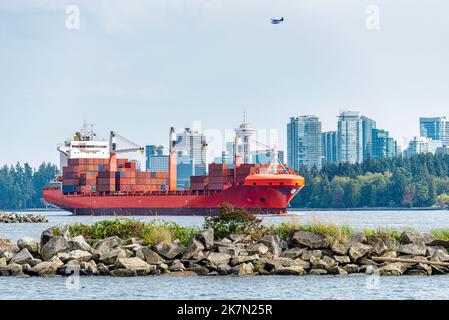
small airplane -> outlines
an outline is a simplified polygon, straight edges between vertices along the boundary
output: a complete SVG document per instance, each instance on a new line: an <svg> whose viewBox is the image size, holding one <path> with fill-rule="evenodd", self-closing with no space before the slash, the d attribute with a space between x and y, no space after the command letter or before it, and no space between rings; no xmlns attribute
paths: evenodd
<svg viewBox="0 0 449 320"><path fill-rule="evenodd" d="M279 24L284 21L284 19L282 16L281 19L269 19L271 20L271 24Z"/></svg>

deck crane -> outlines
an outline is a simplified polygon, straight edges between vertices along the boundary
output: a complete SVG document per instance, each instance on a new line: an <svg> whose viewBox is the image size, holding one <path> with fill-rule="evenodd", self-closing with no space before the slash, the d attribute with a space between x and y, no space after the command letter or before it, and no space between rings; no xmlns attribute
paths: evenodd
<svg viewBox="0 0 449 320"><path fill-rule="evenodd" d="M111 171L116 171L117 169L117 160L116 155L120 153L124 153L135 152L139 151L143 154L145 149L142 147L134 143L120 135L114 131L111 131L110 134L109 144L110 158L110 163ZM132 146L132 147L124 149L117 149L117 138L128 144Z"/></svg>

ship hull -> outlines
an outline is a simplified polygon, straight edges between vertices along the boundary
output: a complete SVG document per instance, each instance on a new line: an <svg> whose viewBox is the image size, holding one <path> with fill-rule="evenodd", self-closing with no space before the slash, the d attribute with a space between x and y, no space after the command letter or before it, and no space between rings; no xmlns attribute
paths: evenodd
<svg viewBox="0 0 449 320"><path fill-rule="evenodd" d="M256 214L285 214L288 204L300 188L296 187L286 187L250 186L240 185L231 187L220 192L204 195L192 194L140 195L115 195L111 196L101 195L65 195L58 189L46 189L43 193L45 201L62 209L72 212L76 215L92 215L96 216L109 215L121 215L126 216L135 215L154 216L197 215L201 216L218 214L219 207L224 204L228 204L238 208L243 208Z"/></svg>

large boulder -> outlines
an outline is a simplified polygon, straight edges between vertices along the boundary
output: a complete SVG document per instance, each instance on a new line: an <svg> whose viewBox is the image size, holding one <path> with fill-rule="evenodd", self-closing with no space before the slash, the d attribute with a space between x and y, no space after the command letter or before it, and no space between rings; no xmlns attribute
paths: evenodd
<svg viewBox="0 0 449 320"><path fill-rule="evenodd" d="M295 244L306 246L312 249L325 248L327 248L329 244L326 236L322 234L317 234L302 230L298 230L293 232L291 239Z"/></svg>
<svg viewBox="0 0 449 320"><path fill-rule="evenodd" d="M425 244L421 242L422 243L419 243L401 244L397 250L398 253L410 255L421 256L425 256L426 254L427 248Z"/></svg>
<svg viewBox="0 0 449 320"><path fill-rule="evenodd" d="M352 244L349 250L349 256L351 257L352 261L356 261L360 258L368 254L371 250L372 249L371 246L363 244L364 243L358 242L356 242Z"/></svg>
<svg viewBox="0 0 449 320"><path fill-rule="evenodd" d="M163 258L155 252L149 247L143 247L136 252L136 257L138 257L144 260L149 264L154 265L159 265L165 262L164 258Z"/></svg>
<svg viewBox="0 0 449 320"><path fill-rule="evenodd" d="M259 257L256 253L255 255L239 256L232 258L230 265L233 266L244 263L245 263L260 259L259 258Z"/></svg>
<svg viewBox="0 0 449 320"><path fill-rule="evenodd" d="M262 243L255 243L247 246L246 249L248 253L248 254L253 255L251 254L265 255L269 250L269 248L265 245Z"/></svg>
<svg viewBox="0 0 449 320"><path fill-rule="evenodd" d="M62 237L66 239L67 241L70 237L69 230L69 225L65 223L63 223L56 226L47 229L42 232L40 242L41 247L42 247L51 239L55 237Z"/></svg>
<svg viewBox="0 0 449 320"><path fill-rule="evenodd" d="M335 253L339 255L346 255L349 250L350 246L351 248L351 243L340 243L342 242L335 241L331 246L331 250Z"/></svg>
<svg viewBox="0 0 449 320"><path fill-rule="evenodd" d="M195 239L196 238L192 238L183 253L182 258L184 260L190 259L196 253L205 249L205 246L200 241Z"/></svg>
<svg viewBox="0 0 449 320"><path fill-rule="evenodd" d="M346 255L334 255L334 260L338 262L340 264L347 264L351 262L350 257Z"/></svg>
<svg viewBox="0 0 449 320"><path fill-rule="evenodd" d="M19 264L15 263L11 263L5 266L1 267L0 268L0 276L18 276L23 275L23 266Z"/></svg>
<svg viewBox="0 0 449 320"><path fill-rule="evenodd" d="M250 262L246 263L244 263L236 265L233 267L232 268L232 272L234 275L238 275L240 276L253 274L254 270L254 265Z"/></svg>
<svg viewBox="0 0 449 320"><path fill-rule="evenodd" d="M124 269L130 271L135 271L137 275L146 275L156 270L156 266L148 264L148 263L138 258L132 257L134 258L119 258L116 263L115 262L114 268L119 269Z"/></svg>
<svg viewBox="0 0 449 320"><path fill-rule="evenodd" d="M385 276L399 276L403 274L407 269L405 265L401 263L389 263L384 266L380 267L378 270L379 274Z"/></svg>
<svg viewBox="0 0 449 320"><path fill-rule="evenodd" d="M6 258L2 257L1 259L0 257L0 267L6 266L7 264Z"/></svg>
<svg viewBox="0 0 449 320"><path fill-rule="evenodd" d="M101 240L95 244L95 250L100 254L105 253L112 250L112 249L117 247L122 244L122 240L118 237L116 236L112 236L114 237L109 237Z"/></svg>
<svg viewBox="0 0 449 320"><path fill-rule="evenodd" d="M272 274L277 275L293 275L297 276L302 275L306 275L307 273L304 268L303 268L300 266L291 266L289 267L282 267L274 269L274 270L272 273Z"/></svg>
<svg viewBox="0 0 449 320"><path fill-rule="evenodd" d="M185 271L186 269L184 265L180 260L176 259L175 259L169 267L168 269L170 272L174 272Z"/></svg>
<svg viewBox="0 0 449 320"><path fill-rule="evenodd" d="M69 240L68 243L71 251L76 250L81 250L89 252L92 252L92 248L86 241L82 235L81 235L74 237Z"/></svg>
<svg viewBox="0 0 449 320"><path fill-rule="evenodd" d="M210 252L207 257L207 261L216 266L228 264L232 256L226 253L214 252Z"/></svg>
<svg viewBox="0 0 449 320"><path fill-rule="evenodd" d="M39 243L32 238L30 237L23 237L18 240L17 244L20 249L20 250L27 249L31 254L35 255L39 253Z"/></svg>
<svg viewBox="0 0 449 320"><path fill-rule="evenodd" d="M432 243L435 239L436 238L432 235L428 233L421 233L406 231L405 231L401 234L400 238L400 242L403 244L428 244Z"/></svg>
<svg viewBox="0 0 449 320"><path fill-rule="evenodd" d="M99 261L105 263L103 264L109 265L114 264L118 259L122 258L126 258L126 251L120 248L115 248L111 250L100 254Z"/></svg>
<svg viewBox="0 0 449 320"><path fill-rule="evenodd" d="M261 243L268 247L270 252L276 257L279 256L282 250L280 246L280 240L278 236L274 235L266 235L260 239L259 242L260 243Z"/></svg>
<svg viewBox="0 0 449 320"><path fill-rule="evenodd" d="M35 260L33 256L31 254L28 249L24 248L18 253L10 260L10 263L14 263L22 265L27 264L34 265L34 263L33 263Z"/></svg>
<svg viewBox="0 0 449 320"><path fill-rule="evenodd" d="M422 263L418 263L409 270L408 270L406 274L409 275L421 275L423 276L432 275L432 270L431 266Z"/></svg>
<svg viewBox="0 0 449 320"><path fill-rule="evenodd" d="M281 257L295 259L301 256L308 249L303 248L295 247L294 248L288 249L282 252L280 256Z"/></svg>
<svg viewBox="0 0 449 320"><path fill-rule="evenodd" d="M428 244L431 246L441 246L447 249L449 249L449 240L437 239L434 240L430 243Z"/></svg>
<svg viewBox="0 0 449 320"><path fill-rule="evenodd" d="M167 259L172 259L184 252L185 248L180 242L179 240L175 240L171 242L160 242L153 247L153 250L161 256Z"/></svg>
<svg viewBox="0 0 449 320"><path fill-rule="evenodd" d="M445 262L449 262L449 255L447 251L448 250L436 250L433 254L430 259L432 261Z"/></svg>
<svg viewBox="0 0 449 320"><path fill-rule="evenodd" d="M205 248L209 250L210 249L213 247L214 243L214 230L212 229L206 229L199 232L196 237L197 240L201 241Z"/></svg>
<svg viewBox="0 0 449 320"><path fill-rule="evenodd" d="M69 252L68 251L69 260L75 260L79 262L85 262L89 261L92 257L92 255L90 252L81 250L74 250Z"/></svg>
<svg viewBox="0 0 449 320"><path fill-rule="evenodd" d="M310 261L312 257L319 258L323 257L321 256L323 255L321 250L305 250L301 256L301 259L306 261Z"/></svg>
<svg viewBox="0 0 449 320"><path fill-rule="evenodd" d="M62 261L56 257L54 257L50 259L50 260L42 262L38 264L31 268L29 272L30 274L42 276L47 275L52 275L56 274L57 270L64 265Z"/></svg>
<svg viewBox="0 0 449 320"><path fill-rule="evenodd" d="M52 257L61 252L65 252L69 250L69 247L67 239L62 236L55 236L50 239L42 246L41 251L41 255L43 260L46 261L51 259Z"/></svg>
<svg viewBox="0 0 449 320"><path fill-rule="evenodd" d="M375 241L371 241L373 242L368 241L372 247L370 254L370 255L375 256L382 256L388 249L387 245L385 243L382 239L378 239Z"/></svg>

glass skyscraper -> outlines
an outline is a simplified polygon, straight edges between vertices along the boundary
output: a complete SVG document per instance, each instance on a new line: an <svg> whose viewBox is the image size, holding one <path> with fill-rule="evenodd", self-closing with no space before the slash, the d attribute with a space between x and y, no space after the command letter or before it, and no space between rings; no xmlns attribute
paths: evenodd
<svg viewBox="0 0 449 320"><path fill-rule="evenodd" d="M290 121L287 125L287 162L289 167L291 167L298 172L301 167L304 166L310 170L315 165L319 170L322 164L321 147L321 123L318 117L311 115L306 115L308 116L291 117Z"/></svg>
<svg viewBox="0 0 449 320"><path fill-rule="evenodd" d="M335 163L337 160L337 132L335 131L329 131L327 132L323 132L322 135L321 144L322 148L323 164L326 163Z"/></svg>
<svg viewBox="0 0 449 320"><path fill-rule="evenodd" d="M371 159L372 155L372 130L376 128L376 122L373 120L365 116L361 116L362 126L362 133L363 155L363 160Z"/></svg>
<svg viewBox="0 0 449 320"><path fill-rule="evenodd" d="M389 137L389 132L385 130L379 129L372 129L372 148L371 159L389 158L397 156L397 147L396 143L392 137Z"/></svg>
<svg viewBox="0 0 449 320"><path fill-rule="evenodd" d="M189 188L190 184L190 176L200 176L206 174L206 138L204 134L197 131L193 131L189 128L186 128L183 132L176 135L177 140L176 144L177 162L177 181L179 189Z"/></svg>
<svg viewBox="0 0 449 320"><path fill-rule="evenodd" d="M363 126L362 119L359 112L347 111L342 111L338 117L338 121L337 125L338 129L337 138L337 162L342 162L355 163L363 161Z"/></svg>
<svg viewBox="0 0 449 320"><path fill-rule="evenodd" d="M449 146L449 117L446 116L442 117L436 117L430 118L420 117L420 136L425 137L435 140L441 140L444 147L445 146Z"/></svg>
<svg viewBox="0 0 449 320"><path fill-rule="evenodd" d="M146 145L145 150L146 165L145 167L146 171L155 172L168 172L168 155L163 155L163 146L153 145Z"/></svg>

